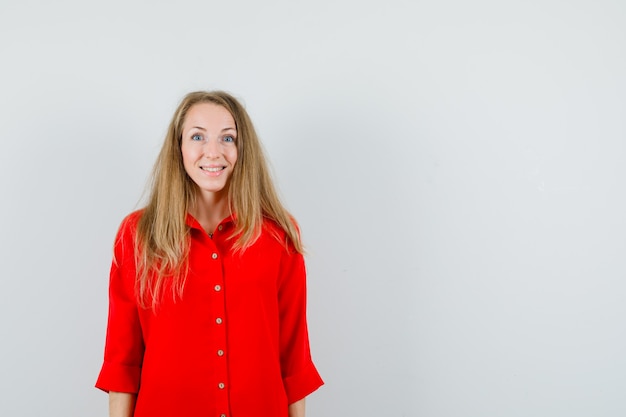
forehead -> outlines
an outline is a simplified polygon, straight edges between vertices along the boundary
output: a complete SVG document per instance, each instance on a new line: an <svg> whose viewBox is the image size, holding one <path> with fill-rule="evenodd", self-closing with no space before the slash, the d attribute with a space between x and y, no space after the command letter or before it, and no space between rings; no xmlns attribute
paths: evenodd
<svg viewBox="0 0 626 417"><path fill-rule="evenodd" d="M200 102L202 103L197 103L190 107L183 121L183 129L186 130L196 127L200 127L206 129L213 128L220 129L231 128L235 129L236 127L234 119L231 113L224 106L209 102Z"/></svg>

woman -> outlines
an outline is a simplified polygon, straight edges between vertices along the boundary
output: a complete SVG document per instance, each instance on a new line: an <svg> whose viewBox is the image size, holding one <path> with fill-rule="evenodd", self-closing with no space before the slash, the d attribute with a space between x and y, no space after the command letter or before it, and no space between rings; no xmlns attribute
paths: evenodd
<svg viewBox="0 0 626 417"><path fill-rule="evenodd" d="M260 143L245 109L231 95L217 91L189 93L182 101L173 117L164 143L155 165L150 199L146 207L126 217L120 227L115 243L110 278L110 303L104 362L96 386L109 392L110 416L160 417L304 417L304 398L323 384L310 356L306 317L306 283L302 244L294 221L279 201L270 177Z"/></svg>

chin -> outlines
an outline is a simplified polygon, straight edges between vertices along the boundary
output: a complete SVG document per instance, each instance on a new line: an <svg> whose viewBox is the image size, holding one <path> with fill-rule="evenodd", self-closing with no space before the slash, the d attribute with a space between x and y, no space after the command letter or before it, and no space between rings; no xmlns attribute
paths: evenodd
<svg viewBox="0 0 626 417"><path fill-rule="evenodd" d="M198 186L198 187L201 192L208 193L219 193L226 192L228 188L224 185L213 185L211 186Z"/></svg>

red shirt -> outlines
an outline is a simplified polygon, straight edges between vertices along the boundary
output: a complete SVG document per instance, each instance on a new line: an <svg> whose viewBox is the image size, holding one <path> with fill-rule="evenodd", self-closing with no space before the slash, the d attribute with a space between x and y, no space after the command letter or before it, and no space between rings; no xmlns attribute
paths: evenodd
<svg viewBox="0 0 626 417"><path fill-rule="evenodd" d="M265 221L261 237L243 253L233 253L231 240L227 239L234 227L232 219L223 220L211 238L190 214L187 219L191 241L188 274L182 298L174 301L171 291L166 292L156 311L139 307L135 293L134 239L140 211L131 214L122 223L115 242L113 262L110 275L109 312L104 361L96 386L102 390L137 393L134 417L288 417L288 405L303 398L320 387L323 383L311 359L306 320L306 273L302 255L286 249L283 243L284 232L270 221Z"/></svg>

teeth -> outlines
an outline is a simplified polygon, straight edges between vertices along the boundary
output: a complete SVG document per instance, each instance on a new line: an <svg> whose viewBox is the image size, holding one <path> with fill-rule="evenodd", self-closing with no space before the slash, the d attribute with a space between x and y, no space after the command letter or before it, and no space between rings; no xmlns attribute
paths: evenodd
<svg viewBox="0 0 626 417"><path fill-rule="evenodd" d="M222 167L201 167L201 169L210 172L218 172L222 170L224 168Z"/></svg>

